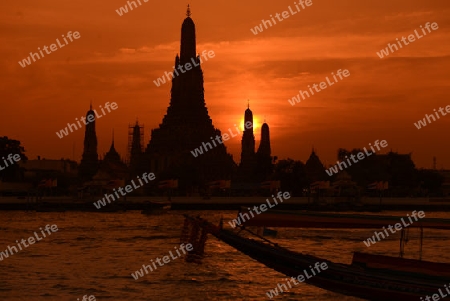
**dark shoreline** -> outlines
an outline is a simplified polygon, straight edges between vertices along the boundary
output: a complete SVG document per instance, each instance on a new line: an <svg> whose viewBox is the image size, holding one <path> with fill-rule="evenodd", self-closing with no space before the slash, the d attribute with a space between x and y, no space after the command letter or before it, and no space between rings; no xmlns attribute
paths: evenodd
<svg viewBox="0 0 450 301"><path fill-rule="evenodd" d="M87 203L66 203L62 204L48 203L39 204L13 203L6 203L0 204L0 211L27 211L50 212L76 211L87 212L116 212L134 210L149 210L148 204L142 203L119 202L109 204L97 210L91 201ZM450 212L450 206L446 206L435 204L431 205L397 204L382 204L381 207L377 205L369 205L357 206L349 204L324 205L304 204L288 204L284 203L277 206L277 210L298 210L343 212L347 211L366 212L394 211L411 210L418 210L438 212ZM179 203L173 202L170 210L238 210L242 207L248 207L253 208L256 203L234 203L230 204L222 203Z"/></svg>

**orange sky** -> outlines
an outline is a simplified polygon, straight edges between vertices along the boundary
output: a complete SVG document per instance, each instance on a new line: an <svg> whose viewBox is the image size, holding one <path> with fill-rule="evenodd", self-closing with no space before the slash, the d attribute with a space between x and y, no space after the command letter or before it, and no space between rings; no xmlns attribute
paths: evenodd
<svg viewBox="0 0 450 301"><path fill-rule="evenodd" d="M388 149L400 152L412 152L417 167L432 167L432 157L436 155L438 167L450 168L449 115L419 130L412 124L440 107L450 106L450 74L449 1L386 0L374 1L346 0L313 0L313 5L257 35L253 35L250 29L260 24L261 20L294 6L294 1L218 1L191 0L192 17L197 27L197 52L213 50L216 56L203 64L206 103L214 125L223 132L241 122L248 98L255 117L261 122L265 117L271 129L272 155L306 161L313 145L324 163L335 163L337 148L362 148L378 139L388 141ZM54 133L87 113L91 98L95 108L109 101L118 103L118 109L97 120L98 152L102 155L110 148L112 127L115 131L116 148L122 156L126 156L128 125L138 119L145 124L145 144L149 142L151 128L157 127L162 120L170 100L170 83L157 88L152 81L173 67L175 54L179 52L180 33L187 3L178 1L148 2L120 17L115 10L126 4L125 0L96 1L22 0L0 2L1 105L0 134L22 141L29 157L73 158L73 146L75 142L75 160L81 159L84 128L60 140ZM351 76L292 107L287 101L309 85L320 82L338 69L349 69ZM380 59L376 53L403 35L408 35L427 22L438 22L439 29L391 54L388 59ZM17 63L39 48L50 44L69 31L78 31L82 37L24 68ZM237 162L240 158L240 136L224 143ZM255 137L259 146L260 133L257 127Z"/></svg>

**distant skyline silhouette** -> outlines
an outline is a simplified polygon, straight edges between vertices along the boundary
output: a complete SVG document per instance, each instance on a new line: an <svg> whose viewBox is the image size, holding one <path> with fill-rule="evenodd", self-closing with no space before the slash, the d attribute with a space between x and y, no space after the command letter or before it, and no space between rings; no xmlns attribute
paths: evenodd
<svg viewBox="0 0 450 301"><path fill-rule="evenodd" d="M329 0L317 2L300 14L282 21L262 34L254 35L249 30L272 14L285 10L294 1L261 1L214 3L201 0L189 3L197 31L197 51L214 50L215 58L202 65L207 109L215 127L223 132L235 124L242 124L248 98L255 118L254 135L259 145L261 124L265 118L270 127L272 155L306 161L313 145L324 165L335 164L338 148L360 148L377 139L389 141L389 150L410 153L417 167L432 168L434 155L439 168L450 168L450 143L446 143L450 116L445 116L419 130L413 124L435 109L449 105L449 46L441 41L448 41L449 32L446 28L450 4L446 2L428 4L421 1L399 0L387 7L362 3L355 0L339 3ZM148 144L151 129L158 127L169 105L171 85L154 86L153 81L172 68L175 55L179 50L181 24L185 17L187 3L155 3L144 5L120 17L114 10L124 5L124 0L116 0L96 6L84 0L69 5L52 0L49 7L35 7L31 5L26 9L13 3L3 4L1 23L4 27L15 29L4 33L1 48L3 73L0 83L3 98L0 123L3 135L21 141L30 160L39 156L50 159L69 158L80 162L83 149L84 130L77 131L60 140L54 133L87 112L91 98L94 108L106 102L116 102L120 108L111 115L97 120L98 155L103 156L111 145L110 132L115 128L115 147L124 159L127 153L128 125L138 120L145 125L144 143ZM344 81L292 107L288 102L300 89L322 81L327 75L339 69L348 69L352 75ZM69 30L78 31L83 38L24 68L17 63L38 47L49 44ZM437 22L440 29L381 60L375 52L428 22ZM236 163L240 158L240 139L232 139L224 143Z"/></svg>

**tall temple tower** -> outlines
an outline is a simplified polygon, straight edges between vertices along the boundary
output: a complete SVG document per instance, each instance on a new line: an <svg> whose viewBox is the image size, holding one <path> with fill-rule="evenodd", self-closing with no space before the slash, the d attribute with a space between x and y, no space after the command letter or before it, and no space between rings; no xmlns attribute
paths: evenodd
<svg viewBox="0 0 450 301"><path fill-rule="evenodd" d="M250 183L257 183L268 179L272 173L273 169L270 141L270 135L268 123L264 122L261 129L261 138L257 153L255 153L255 139L253 129L253 114L249 107L245 110L244 121L244 130L241 143L241 159L239 167L239 173L237 177L240 181ZM247 128L246 124L251 124L251 127Z"/></svg>
<svg viewBox="0 0 450 301"><path fill-rule="evenodd" d="M142 168L140 163L142 159L143 149L144 127L143 125L139 125L138 121L136 119L136 124L133 126L129 125L129 136L128 151L129 161L130 175L135 176L142 172L146 172Z"/></svg>
<svg viewBox="0 0 450 301"><path fill-rule="evenodd" d="M175 69L173 73L170 104L159 128L152 129L150 141L147 146L145 153L147 162L143 165L160 178L178 178L180 187L196 186L207 181L230 178L235 165L231 155L227 154L224 144L218 142L214 144L212 140L221 136L221 132L214 127L206 106L204 94L203 75L200 56L196 54L196 36L195 25L191 17L191 12L188 5L186 17L182 24L181 35L180 55L175 56ZM203 154L193 155L194 150L204 145ZM181 73L180 67L186 70Z"/></svg>
<svg viewBox="0 0 450 301"><path fill-rule="evenodd" d="M244 123L244 130L241 143L241 165L246 165L253 162L255 155L255 139L253 131L253 114L249 107L245 110ZM251 127L247 127L247 124L251 124Z"/></svg>
<svg viewBox="0 0 450 301"><path fill-rule="evenodd" d="M96 134L95 125L95 113L92 109L92 103L89 110L86 115L86 120L94 120L91 122L87 123L85 128L84 149L79 169L79 175L82 180L88 180L92 179L92 176L97 172L98 168L97 138ZM94 116L92 117L88 116Z"/></svg>
<svg viewBox="0 0 450 301"><path fill-rule="evenodd" d="M273 170L270 141L270 135L268 123L264 122L261 128L261 138L259 147L257 153L257 173L259 177L259 180L266 180Z"/></svg>
<svg viewBox="0 0 450 301"><path fill-rule="evenodd" d="M259 147L257 153L258 154L262 156L266 156L271 157L270 135L268 123L264 122L261 128L261 139Z"/></svg>
<svg viewBox="0 0 450 301"><path fill-rule="evenodd" d="M241 142L241 158L239 168L239 172L237 177L240 182L255 182L259 181L255 177L256 165L257 165L255 149L255 139L253 131L253 114L249 107L245 110L244 117L244 130ZM252 125L249 127L246 125L248 124Z"/></svg>

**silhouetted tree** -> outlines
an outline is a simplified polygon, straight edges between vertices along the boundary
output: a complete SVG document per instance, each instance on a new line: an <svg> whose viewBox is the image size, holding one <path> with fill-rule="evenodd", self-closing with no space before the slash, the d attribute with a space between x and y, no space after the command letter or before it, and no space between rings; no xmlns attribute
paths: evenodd
<svg viewBox="0 0 450 301"><path fill-rule="evenodd" d="M3 181L12 181L18 179L20 175L20 168L18 164L13 159L14 165L7 161L9 167L6 167L4 160L6 160L8 155L11 154L14 156L15 154L19 154L22 160L28 160L24 153L25 152L24 147L20 145L20 141L10 139L6 136L0 138L0 166L5 169L0 170L0 179Z"/></svg>
<svg viewBox="0 0 450 301"><path fill-rule="evenodd" d="M418 187L419 183L417 180L417 176L418 172L416 168L414 163L411 158L411 154L407 154L405 155L391 152L387 154L388 160L388 166L387 170L389 177L390 188L394 195L403 196L410 195L413 190Z"/></svg>

